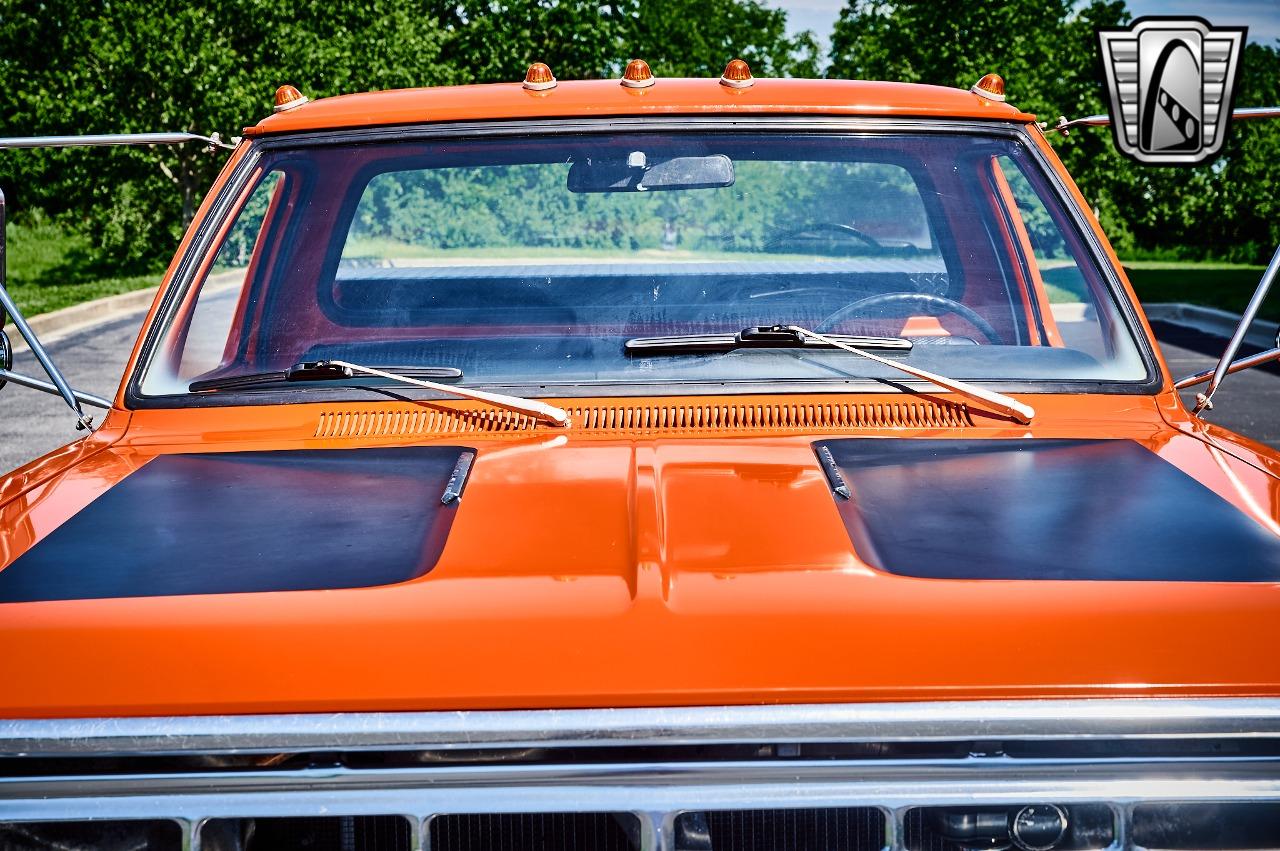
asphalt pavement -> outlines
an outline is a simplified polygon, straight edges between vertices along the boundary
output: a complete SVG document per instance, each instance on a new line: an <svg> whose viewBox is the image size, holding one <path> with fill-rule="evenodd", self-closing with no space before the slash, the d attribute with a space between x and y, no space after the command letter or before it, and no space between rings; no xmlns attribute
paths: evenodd
<svg viewBox="0 0 1280 851"><path fill-rule="evenodd" d="M0 390L0 470L10 470L83 435L75 429L74 417L60 398L21 387L11 385ZM139 313L49 342L47 348L74 388L113 399L145 313ZM1215 409L1207 417L1215 422L1280 450L1280 370L1252 369L1230 376L1215 397ZM1222 340L1167 323L1155 323L1163 351L1173 373L1180 376L1212 367L1224 344ZM41 368L29 352L15 354L14 370L43 378ZM100 418L102 413L90 408L86 411Z"/></svg>
<svg viewBox="0 0 1280 851"><path fill-rule="evenodd" d="M60 398L10 383L0 390L0 470L10 470L84 435L76 429L75 416ZM140 312L47 343L46 349L75 389L113 399L145 313ZM42 368L29 351L15 353L13 371L47 380ZM104 412L87 406L85 412L100 422Z"/></svg>

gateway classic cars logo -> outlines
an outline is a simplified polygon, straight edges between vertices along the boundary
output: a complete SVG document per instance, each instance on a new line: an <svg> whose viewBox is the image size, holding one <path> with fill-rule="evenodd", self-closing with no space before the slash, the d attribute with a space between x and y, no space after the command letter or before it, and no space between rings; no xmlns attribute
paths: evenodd
<svg viewBox="0 0 1280 851"><path fill-rule="evenodd" d="M1153 164L1198 164L1216 155L1224 145L1246 32L1246 27L1214 27L1200 18L1143 17L1126 28L1103 28L1098 31L1109 96L1112 127L1119 150L1141 162Z"/></svg>

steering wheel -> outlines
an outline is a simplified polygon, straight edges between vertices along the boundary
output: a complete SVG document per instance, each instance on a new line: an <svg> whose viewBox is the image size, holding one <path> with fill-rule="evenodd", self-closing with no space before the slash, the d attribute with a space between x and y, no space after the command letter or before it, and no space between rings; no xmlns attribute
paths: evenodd
<svg viewBox="0 0 1280 851"><path fill-rule="evenodd" d="M953 313L963 318L976 328L991 344L1001 345L1003 340L991 324L983 317L968 306L947 297L921 292L892 292L874 295L848 304L821 320L814 328L820 332L826 332L837 322L866 312L870 309L890 304L912 303L926 307L935 316L944 313Z"/></svg>
<svg viewBox="0 0 1280 851"><path fill-rule="evenodd" d="M877 240L859 229L848 225L831 222L817 222L788 230L765 243L764 247L767 251L777 245L804 234L819 231L829 231L839 235L853 237L873 248L882 249L883 247Z"/></svg>

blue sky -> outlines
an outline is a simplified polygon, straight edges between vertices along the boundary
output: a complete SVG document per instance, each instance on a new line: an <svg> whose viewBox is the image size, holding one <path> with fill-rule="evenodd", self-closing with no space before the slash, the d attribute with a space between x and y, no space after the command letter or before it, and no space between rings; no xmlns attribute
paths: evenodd
<svg viewBox="0 0 1280 851"><path fill-rule="evenodd" d="M1128 7L1134 18L1146 15L1187 15L1203 17L1216 25L1245 25L1249 27L1248 40L1269 44L1280 38L1280 3L1275 0L1129 0ZM767 5L788 10L789 28L793 31L811 29L826 41L839 12L845 5L844 0L766 0Z"/></svg>

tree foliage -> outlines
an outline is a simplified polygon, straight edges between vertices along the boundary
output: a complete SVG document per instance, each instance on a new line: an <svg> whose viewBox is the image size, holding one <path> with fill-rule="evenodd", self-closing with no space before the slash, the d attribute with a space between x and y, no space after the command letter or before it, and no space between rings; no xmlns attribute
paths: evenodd
<svg viewBox="0 0 1280 851"><path fill-rule="evenodd" d="M0 87L0 109L7 135L133 132L176 130L230 136L265 111L275 84L291 81L314 94L335 94L350 90L455 81L456 73L440 56L447 35L437 20L394 0L369 0L341 5L312 0L282 4L258 0L188 3L177 0L0 0L0 76L19 84ZM6 152L0 162L0 180L20 210L36 208L90 235L103 258L118 266L145 267L168 253L224 159L190 145L178 147Z"/></svg>
<svg viewBox="0 0 1280 851"><path fill-rule="evenodd" d="M266 113L275 86L291 82L313 97L376 89L517 79L530 61L548 61L561 79L613 76L630 57L646 57L659 75L716 75L731 56L743 56L760 75L819 76L822 56L813 33L787 34L785 12L756 0L297 0L0 0L0 117L5 135L182 130L231 136ZM1113 0L1013 0L980 8L952 0L855 0L841 15L832 37L829 75L967 86L988 70L1005 75L1012 101L1049 119L1105 111L1093 27L1126 21L1124 4ZM1103 130L1081 130L1055 144L1121 250L1263 260L1280 237L1280 201L1270 189L1280 146L1280 122L1237 125L1221 159L1197 169L1145 167L1124 160ZM0 183L20 216L45 217L88 237L99 263L115 270L152 268L167 256L224 159L190 145L178 148L0 152ZM1238 104L1280 103L1280 50L1249 44Z"/></svg>
<svg viewBox="0 0 1280 851"><path fill-rule="evenodd" d="M255 0L0 0L0 114L4 136L180 130L230 137L266 113L274 87L288 81L313 97L379 89L519 79L530 61L547 61L563 79L615 74L628 56L652 56L657 73L715 73L734 55L747 56L763 73L815 72L818 54L813 36L787 37L784 14L755 0L585 2L581 0L295 0L289 3ZM0 154L0 181L20 215L40 213L89 236L101 262L115 268L148 268L167 256L224 159L191 146L147 149L10 151Z"/></svg>
<svg viewBox="0 0 1280 851"><path fill-rule="evenodd" d="M1004 76L1010 101L1048 120L1107 112L1095 28L1126 23L1130 19L1123 2L1104 0L1009 0L976 8L958 0L855 0L841 12L833 34L829 74L840 77L905 80L966 88L988 71ZM1280 122L1236 122L1221 157L1199 168L1149 166L1135 163L1118 153L1107 130L1076 129L1068 139L1051 133L1058 152L1097 213L1118 251L1197 259L1211 258L1265 263L1280 240L1280 203L1271 189L1280 148ZM1280 105L1280 50L1252 43L1247 46L1237 105Z"/></svg>

